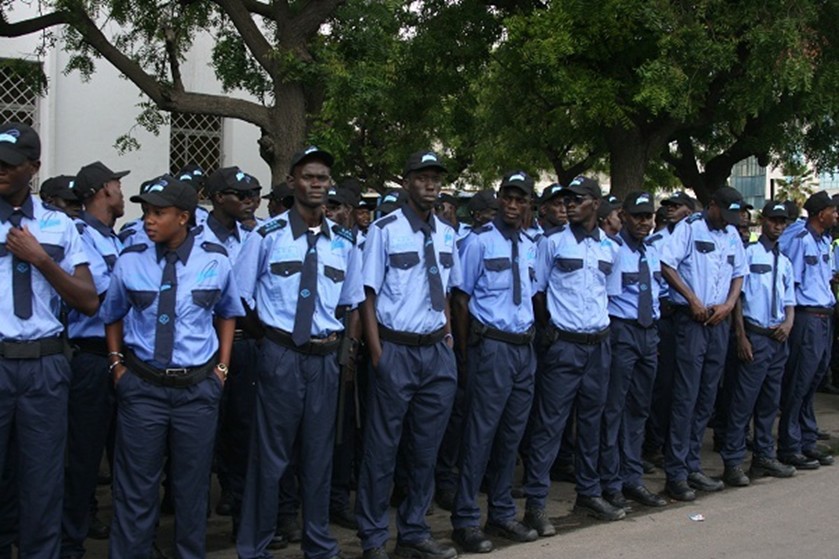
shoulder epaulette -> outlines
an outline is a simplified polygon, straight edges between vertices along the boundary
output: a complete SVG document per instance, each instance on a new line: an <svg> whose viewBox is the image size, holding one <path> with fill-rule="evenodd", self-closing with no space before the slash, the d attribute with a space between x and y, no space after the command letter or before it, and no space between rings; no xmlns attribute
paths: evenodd
<svg viewBox="0 0 839 559"><path fill-rule="evenodd" d="M620 237L616 235L614 236L607 235L606 237L610 240L614 242L619 246L623 246L624 242Z"/></svg>
<svg viewBox="0 0 839 559"><path fill-rule="evenodd" d="M223 254L224 256L228 256L228 252L227 252L226 248L219 244L208 241L201 242L201 246L206 252Z"/></svg>
<svg viewBox="0 0 839 559"><path fill-rule="evenodd" d="M135 253L133 252L139 253L144 252L148 247L148 245L144 243L138 243L125 248L121 251L120 255L131 253Z"/></svg>
<svg viewBox="0 0 839 559"><path fill-rule="evenodd" d="M118 237L120 241L124 243L126 240L137 232L135 229L123 229L118 233L117 237Z"/></svg>
<svg viewBox="0 0 839 559"><path fill-rule="evenodd" d="M491 224L487 224L477 229L473 228L470 232L478 235L491 231L493 228Z"/></svg>
<svg viewBox="0 0 839 559"><path fill-rule="evenodd" d="M808 230L805 228L803 229L795 235L795 238L804 238L808 234Z"/></svg>
<svg viewBox="0 0 839 559"><path fill-rule="evenodd" d="M86 224L82 222L75 222L75 226L77 230L77 232L81 235L84 231L86 227Z"/></svg>
<svg viewBox="0 0 839 559"><path fill-rule="evenodd" d="M537 244L539 241L544 235L541 231L531 235L525 231L522 231L522 235L531 241L532 243Z"/></svg>
<svg viewBox="0 0 839 559"><path fill-rule="evenodd" d="M662 239L663 237L661 233L657 233L649 237L644 241L646 245L651 246L656 242Z"/></svg>
<svg viewBox="0 0 839 559"><path fill-rule="evenodd" d="M240 225L241 229L248 232L252 232L254 229L254 227L249 225L243 224L240 223Z"/></svg>
<svg viewBox="0 0 839 559"><path fill-rule="evenodd" d="M280 219L276 219L278 220L273 220L263 225L256 231L263 237L267 236L269 233L283 229L287 225L287 221Z"/></svg>
<svg viewBox="0 0 839 559"><path fill-rule="evenodd" d="M44 202L42 202L42 206L44 209L56 212L65 213L63 210L54 205L50 203Z"/></svg>
<svg viewBox="0 0 839 559"><path fill-rule="evenodd" d="M557 226L552 228L545 231L544 235L546 238L552 236L565 230L566 226L564 225L559 225Z"/></svg>
<svg viewBox="0 0 839 559"><path fill-rule="evenodd" d="M356 242L356 237L355 233L351 230L337 224L332 226L332 232L335 234L348 240L353 244L357 243Z"/></svg>
<svg viewBox="0 0 839 559"><path fill-rule="evenodd" d="M383 229L384 227L397 220L398 216L392 214L379 219L374 223L379 229Z"/></svg>
<svg viewBox="0 0 839 559"><path fill-rule="evenodd" d="M684 219L688 223L693 223L703 218L703 215L700 213L695 213Z"/></svg>

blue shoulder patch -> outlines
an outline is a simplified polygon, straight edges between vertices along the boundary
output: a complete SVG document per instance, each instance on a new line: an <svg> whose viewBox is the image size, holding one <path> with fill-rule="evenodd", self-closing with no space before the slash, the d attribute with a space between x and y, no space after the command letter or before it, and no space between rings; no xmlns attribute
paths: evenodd
<svg viewBox="0 0 839 559"><path fill-rule="evenodd" d="M80 235L83 234L83 233L86 228L86 224L83 222L75 222L75 226L77 230L77 231Z"/></svg>
<svg viewBox="0 0 839 559"><path fill-rule="evenodd" d="M137 232L135 229L122 229L118 234L117 236L122 243L123 241L123 243L129 238Z"/></svg>
<svg viewBox="0 0 839 559"><path fill-rule="evenodd" d="M260 236L264 237L273 232L283 229L287 225L287 221L280 219L276 220L273 220L261 226L257 231L260 235Z"/></svg>
<svg viewBox="0 0 839 559"><path fill-rule="evenodd" d="M477 229L473 228L471 232L477 235L478 235L491 231L493 228L491 224L487 224Z"/></svg>
<svg viewBox="0 0 839 559"><path fill-rule="evenodd" d="M655 242L657 242L663 238L663 236L661 233L657 233L649 237L644 241L648 246L652 246Z"/></svg>
<svg viewBox="0 0 839 559"><path fill-rule="evenodd" d="M808 234L808 230L805 228L803 229L795 235L795 238L804 238Z"/></svg>
<svg viewBox="0 0 839 559"><path fill-rule="evenodd" d="M374 224L380 229L382 229L391 223L397 220L398 216L392 214L379 219Z"/></svg>
<svg viewBox="0 0 839 559"><path fill-rule="evenodd" d="M608 236L607 234L608 239L614 242L619 246L623 246L624 242L622 238L621 239L618 235L612 236Z"/></svg>
<svg viewBox="0 0 839 559"><path fill-rule="evenodd" d="M332 228L332 232L337 235L346 239L354 245L356 242L356 237L355 233L351 230L341 226L335 223Z"/></svg>
<svg viewBox="0 0 839 559"><path fill-rule="evenodd" d="M529 239L532 243L537 244L544 234L540 232L534 233L536 234L531 235L524 231L522 231L523 236Z"/></svg>
<svg viewBox="0 0 839 559"><path fill-rule="evenodd" d="M44 209L56 212L65 213L64 211L56 206L50 203L45 202L41 202Z"/></svg>
<svg viewBox="0 0 839 559"><path fill-rule="evenodd" d="M560 225L555 227L554 227L544 232L544 235L546 238L552 236L565 230L566 226L564 225Z"/></svg>
<svg viewBox="0 0 839 559"><path fill-rule="evenodd" d="M703 214L701 213L695 213L684 219L688 223L693 223L703 218Z"/></svg>
<svg viewBox="0 0 839 559"><path fill-rule="evenodd" d="M210 253L217 253L225 255L223 256L228 256L228 252L222 245L207 241L201 242L201 248Z"/></svg>
<svg viewBox="0 0 839 559"><path fill-rule="evenodd" d="M148 245L144 243L137 243L139 244L132 245L122 250L120 254L121 255L129 253L140 253L145 251L148 247Z"/></svg>

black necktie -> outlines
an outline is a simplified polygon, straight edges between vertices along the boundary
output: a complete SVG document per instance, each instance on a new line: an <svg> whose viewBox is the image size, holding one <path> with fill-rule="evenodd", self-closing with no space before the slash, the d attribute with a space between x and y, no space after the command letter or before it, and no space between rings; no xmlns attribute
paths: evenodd
<svg viewBox="0 0 839 559"><path fill-rule="evenodd" d="M306 234L308 246L301 275L299 293L292 336L293 342L299 347L310 340L313 317L315 309L315 300L317 296L317 265L318 261L316 248L317 234L310 231Z"/></svg>
<svg viewBox="0 0 839 559"><path fill-rule="evenodd" d="M653 307L651 283L651 276L648 261L646 257L644 244L639 244L639 289L638 312L638 321L641 326L646 327L652 326L653 322Z"/></svg>
<svg viewBox="0 0 839 559"><path fill-rule="evenodd" d="M16 256L13 256L12 264L13 266L13 295L14 313L18 318L25 319L29 319L32 315L32 296L31 267L29 263L20 259ZM23 215L20 210L15 210L9 218L9 222L16 228L20 228Z"/></svg>
<svg viewBox="0 0 839 559"><path fill-rule="evenodd" d="M425 263L429 287L432 309L436 311L443 311L445 306L445 299L440 272L437 263L431 231L430 227L426 225L422 229L424 237L424 249Z"/></svg>
<svg viewBox="0 0 839 559"><path fill-rule="evenodd" d="M165 367L171 362L174 344L175 316L175 310L177 286L176 263L178 258L177 253L170 251L165 254L166 264L163 271L159 295L157 324L155 336L155 345L154 360Z"/></svg>
<svg viewBox="0 0 839 559"><path fill-rule="evenodd" d="M522 293L521 284L521 279L519 259L518 238L518 234L514 233L511 238L512 248L512 253L513 289L513 303L520 306Z"/></svg>
<svg viewBox="0 0 839 559"><path fill-rule="evenodd" d="M776 316L778 291L777 286L778 261L779 257L779 249L777 245L772 250L774 263L773 264L771 292L771 301L770 318L774 318Z"/></svg>

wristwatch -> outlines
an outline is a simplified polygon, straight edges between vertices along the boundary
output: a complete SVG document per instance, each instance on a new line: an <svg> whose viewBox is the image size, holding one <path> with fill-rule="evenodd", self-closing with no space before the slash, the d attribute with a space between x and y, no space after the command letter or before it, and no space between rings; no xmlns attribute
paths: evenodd
<svg viewBox="0 0 839 559"><path fill-rule="evenodd" d="M228 365L220 362L216 366L217 369L222 373L224 381L225 380L226 380L228 375L229 369Z"/></svg>

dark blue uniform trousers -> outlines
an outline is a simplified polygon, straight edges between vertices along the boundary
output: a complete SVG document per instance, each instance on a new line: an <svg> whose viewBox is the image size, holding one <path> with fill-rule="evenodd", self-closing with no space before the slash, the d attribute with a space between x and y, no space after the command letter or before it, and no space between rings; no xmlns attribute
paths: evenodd
<svg viewBox="0 0 839 559"><path fill-rule="evenodd" d="M259 357L257 394L249 453L249 461L236 551L242 559L268 558L272 556L266 550L275 532L277 515L279 483L292 461L296 442L298 446L300 485L302 495L303 531L302 549L307 559L321 559L339 554L337 543L329 532L329 494L339 383L339 367L336 354L320 355L306 355L264 339Z"/></svg>
<svg viewBox="0 0 839 559"><path fill-rule="evenodd" d="M55 558L59 556L61 533L61 516L64 485L64 453L67 429L67 405L71 373L68 361L62 354L32 359L0 359L0 471L4 471L5 462L10 456L11 429L15 430L15 441L18 459L16 465L17 477L19 524L18 544L21 557Z"/></svg>
<svg viewBox="0 0 839 559"><path fill-rule="evenodd" d="M482 481L486 472L488 483L488 522L502 523L516 518L516 507L511 494L517 449L523 435L533 398L536 361L532 345L515 345L485 338L478 344L469 348L465 414L456 498L451 517L454 529L472 526L479 526L481 515L477 500Z"/></svg>
<svg viewBox="0 0 839 559"><path fill-rule="evenodd" d="M460 459L465 418L466 396L466 389L458 385L450 416L438 455L435 473L436 491L446 490L455 492L458 484L458 466Z"/></svg>
<svg viewBox="0 0 839 559"><path fill-rule="evenodd" d="M640 484L643 474L641 454L644 437L645 424L648 416L657 366L657 348L659 339L656 327L645 328L633 323L613 319L611 325L611 362L608 394L601 425L600 460L599 467L602 491L607 492L620 492L624 486L636 486Z"/></svg>
<svg viewBox="0 0 839 559"><path fill-rule="evenodd" d="M193 386L182 388L159 387L146 382L128 370L116 384L117 414L113 494L114 515L111 530L109 556L113 559L147 559L152 552L159 505L159 489L167 448L170 462L170 485L175 513L175 548L178 559L204 558L210 472L222 385L215 374Z"/></svg>
<svg viewBox="0 0 839 559"><path fill-rule="evenodd" d="M687 309L677 311L675 315L677 353L672 398L670 429L670 439L665 449L665 471L668 481L685 481L689 473L701 471L700 452L704 433L712 412L724 366L729 338L730 323L728 319L713 327L706 326L692 319Z"/></svg>
<svg viewBox="0 0 839 559"><path fill-rule="evenodd" d="M832 317L828 315L820 315L796 311L793 327L789 339L790 354L784 373L781 396L781 411L778 429L778 455L800 453L805 449L810 449L816 446L818 429L813 408L813 402L815 391L829 365L832 333Z"/></svg>
<svg viewBox="0 0 839 559"><path fill-rule="evenodd" d="M723 373L716 399L711 424L714 434L714 440L717 445L723 445L726 438L726 432L728 425L729 413L734 387L737 383L737 376L740 371L740 361L737 354L737 344L733 328L730 328L728 347Z"/></svg>
<svg viewBox="0 0 839 559"><path fill-rule="evenodd" d="M662 316L658 322L659 339L657 371L652 391L652 399L645 431L644 449L649 452L663 451L666 442L669 436L673 382L676 355L675 320L672 314L668 316Z"/></svg>
<svg viewBox="0 0 839 559"><path fill-rule="evenodd" d="M407 496L399 506L397 517L398 540L406 542L420 542L431 536L425 517L434 492L434 469L441 440L448 421L455 395L457 377L454 353L443 341L431 346L413 347L382 341L382 357L370 380L370 392L356 507L359 533L364 550L385 546L388 539L388 514L389 498L400 440L404 435L409 483Z"/></svg>
<svg viewBox="0 0 839 559"><path fill-rule="evenodd" d="M0 559L12 559L12 545L17 541L18 527L18 493L17 480L18 454L14 424L11 430L9 443L5 455L5 464L0 473Z"/></svg>
<svg viewBox="0 0 839 559"><path fill-rule="evenodd" d="M746 450L746 434L750 420L754 417L755 430L753 455L768 458L775 458L775 442L772 431L780 403L781 383L785 364L789 354L789 346L763 334L747 331L746 334L752 346L753 360L749 362L740 362L739 370L730 389L730 397L724 443L720 454L726 467L739 465L743 462Z"/></svg>
<svg viewBox="0 0 839 559"><path fill-rule="evenodd" d="M577 449L575 460L578 494L589 496L601 495L598 469L600 430L601 419L608 389L611 343L606 339L595 345L586 345L558 340L551 345L546 354L544 366L539 372L536 395L534 399L533 421L524 489L527 498L526 508L544 509L550 485L549 472L558 452L563 431L571 414L572 407L576 404L577 433Z"/></svg>
<svg viewBox="0 0 839 559"><path fill-rule="evenodd" d="M108 370L108 362L105 356L79 351L71 361L72 378L70 385L68 412L67 464L65 471L65 489L62 525L63 534L61 551L62 557L81 557L85 552L84 544L90 523L90 503L96 489L99 466L106 443L114 408L114 398L112 380Z"/></svg>

